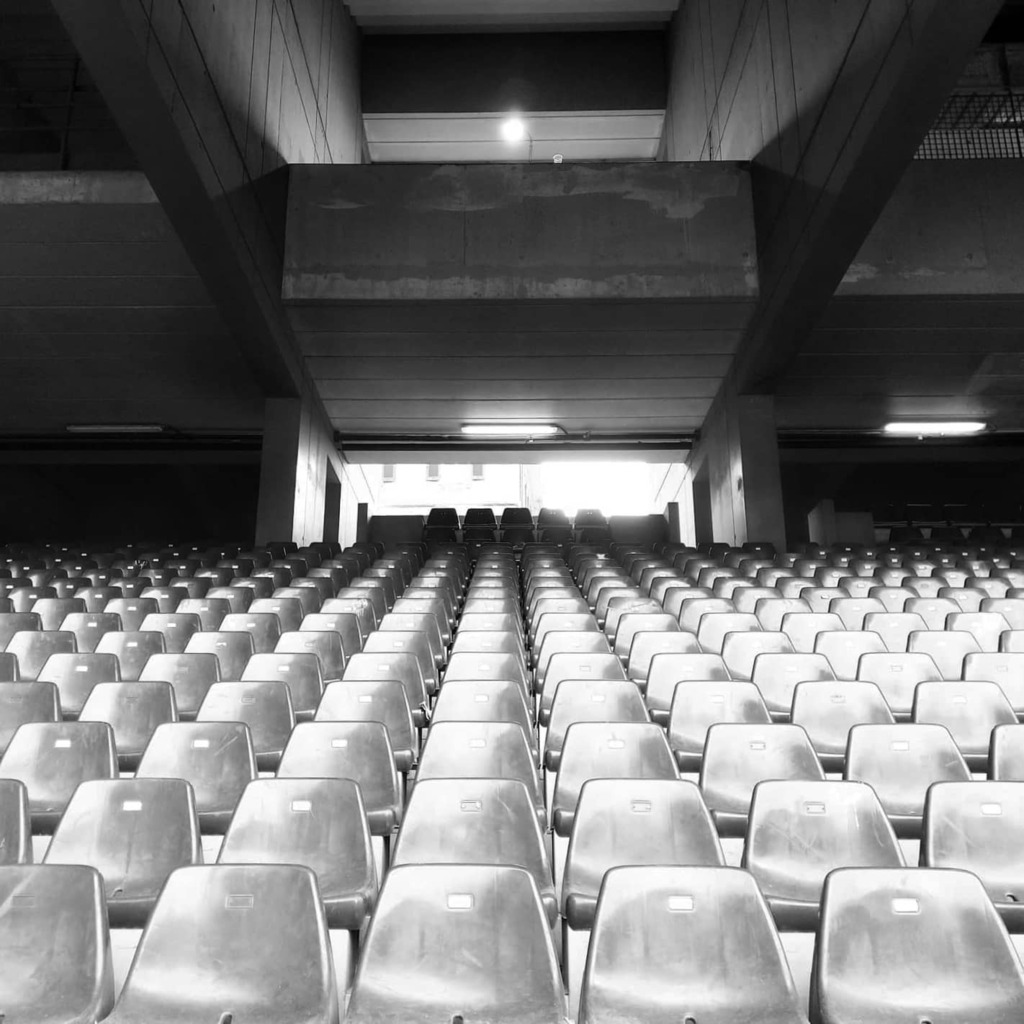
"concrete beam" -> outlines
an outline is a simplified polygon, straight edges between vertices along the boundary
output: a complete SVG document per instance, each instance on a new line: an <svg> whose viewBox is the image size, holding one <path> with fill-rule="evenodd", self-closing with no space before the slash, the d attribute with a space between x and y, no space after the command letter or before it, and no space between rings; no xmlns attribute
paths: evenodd
<svg viewBox="0 0 1024 1024"><path fill-rule="evenodd" d="M280 303L281 255L287 162L361 160L362 140L358 101L358 39L344 6L335 0L233 0L230 4L196 5L178 0L55 0L54 6L242 350L266 395L300 396L306 376Z"/></svg>
<svg viewBox="0 0 1024 1024"><path fill-rule="evenodd" d="M676 20L666 148L668 159L754 159L762 294L758 310L735 360L734 382L738 392L771 392L827 304L907 166L942 103L1002 6L1001 0L980 0L952 4L945 0L842 0L828 5L815 0L771 0L757 5L735 0L689 0Z"/></svg>

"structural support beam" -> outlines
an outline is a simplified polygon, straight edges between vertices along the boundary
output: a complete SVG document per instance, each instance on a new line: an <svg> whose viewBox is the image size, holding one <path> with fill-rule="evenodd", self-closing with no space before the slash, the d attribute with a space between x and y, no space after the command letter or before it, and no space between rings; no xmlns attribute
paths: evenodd
<svg viewBox="0 0 1024 1024"><path fill-rule="evenodd" d="M781 553L786 548L786 537L779 455L774 419L774 403L770 396L739 396L727 385L720 394L708 415L701 438L690 459L695 540L700 544L713 540L738 546L749 541L771 541Z"/></svg>
<svg viewBox="0 0 1024 1024"><path fill-rule="evenodd" d="M362 148L358 98L358 39L344 5L334 0L233 0L229 3L197 5L175 0L53 0L55 8L226 321L265 395L302 396L306 377L280 302L284 209L288 162L341 162L361 160Z"/></svg>
<svg viewBox="0 0 1024 1024"><path fill-rule="evenodd" d="M671 159L754 160L761 292L759 307L737 354L733 380L738 393L771 393L832 296L967 61L1002 6L1002 0L840 0L827 4L814 0L769 0L755 5L738 0L688 0L676 21L674 40L673 71L665 154Z"/></svg>
<svg viewBox="0 0 1024 1024"><path fill-rule="evenodd" d="M308 392L303 398L267 399L256 527L256 544L290 539L300 546L325 539L338 540L341 533L342 498L340 489L345 479L344 468L334 443L332 430L315 396Z"/></svg>

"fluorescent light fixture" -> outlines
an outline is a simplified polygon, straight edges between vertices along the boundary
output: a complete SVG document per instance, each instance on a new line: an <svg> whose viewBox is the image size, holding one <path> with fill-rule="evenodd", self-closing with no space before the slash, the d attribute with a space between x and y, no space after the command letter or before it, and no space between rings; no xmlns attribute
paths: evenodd
<svg viewBox="0 0 1024 1024"><path fill-rule="evenodd" d="M67 432L85 434L158 434L165 432L165 427L158 424L73 424L66 427Z"/></svg>
<svg viewBox="0 0 1024 1024"><path fill-rule="evenodd" d="M987 423L979 421L897 421L885 424L884 431L888 435L921 437L926 436L940 437L969 436L984 432L987 428Z"/></svg>
<svg viewBox="0 0 1024 1024"><path fill-rule="evenodd" d="M469 437L513 438L551 437L563 433L562 428L554 424L501 422L495 423L478 422L463 424L461 428L462 434Z"/></svg>
<svg viewBox="0 0 1024 1024"><path fill-rule="evenodd" d="M511 116L501 124L501 132L502 136L506 142L512 145L522 142L527 137L527 130L524 122L519 116Z"/></svg>

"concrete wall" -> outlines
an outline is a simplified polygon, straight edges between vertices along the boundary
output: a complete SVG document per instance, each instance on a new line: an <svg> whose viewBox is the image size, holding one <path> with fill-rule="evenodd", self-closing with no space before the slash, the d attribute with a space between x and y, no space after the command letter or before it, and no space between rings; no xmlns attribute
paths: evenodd
<svg viewBox="0 0 1024 1024"><path fill-rule="evenodd" d="M733 166L675 166L639 163L610 165L515 165L379 166L355 168L296 167L291 171L283 294L287 302L427 299L750 298L758 293L750 185L746 169Z"/></svg>
<svg viewBox="0 0 1024 1024"><path fill-rule="evenodd" d="M301 546L323 539L329 464L342 485L342 515L345 511L345 469L335 446L333 432L311 388L302 399L267 399L256 525L257 543L291 539Z"/></svg>

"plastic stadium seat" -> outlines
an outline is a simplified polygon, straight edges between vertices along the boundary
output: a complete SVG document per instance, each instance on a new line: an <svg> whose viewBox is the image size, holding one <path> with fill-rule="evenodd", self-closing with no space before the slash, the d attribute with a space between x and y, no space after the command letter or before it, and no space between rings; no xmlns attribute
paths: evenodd
<svg viewBox="0 0 1024 1024"><path fill-rule="evenodd" d="M426 685L418 659L412 654L400 652L385 654L364 653L353 655L346 667L342 681L357 680L379 681L384 680L396 680L403 683L415 725L425 726L428 701Z"/></svg>
<svg viewBox="0 0 1024 1024"><path fill-rule="evenodd" d="M624 723L645 723L650 721L642 696L634 683L618 680L566 680L559 683L549 716L543 762L549 771L558 772L567 729L580 722Z"/></svg>
<svg viewBox="0 0 1024 1024"><path fill-rule="evenodd" d="M425 633L414 631L392 631L386 632L379 630L371 634L367 639L362 653L373 655L383 654L408 653L416 658L428 692L432 694L436 691L438 682L438 668Z"/></svg>
<svg viewBox="0 0 1024 1024"><path fill-rule="evenodd" d="M451 654L509 654L516 655L525 667L525 653L521 637L517 632L510 630L505 632L473 631L464 631L460 627L451 650Z"/></svg>
<svg viewBox="0 0 1024 1024"><path fill-rule="evenodd" d="M67 615L85 613L87 609L84 601L79 599L42 598L33 603L31 611L39 616L42 630L47 631L56 631L62 628L61 624Z"/></svg>
<svg viewBox="0 0 1024 1024"><path fill-rule="evenodd" d="M817 586L806 588L800 592L800 596L809 606L813 614L830 614L830 608L833 602L847 598L847 592L839 587L828 587Z"/></svg>
<svg viewBox="0 0 1024 1024"><path fill-rule="evenodd" d="M522 781L496 778L430 779L417 784L408 805L392 861L393 867L409 864L464 864L511 865L528 871L536 884L550 924L554 925L557 915L557 905L548 854L530 791Z"/></svg>
<svg viewBox="0 0 1024 1024"><path fill-rule="evenodd" d="M140 598L154 600L157 605L157 612L163 614L170 614L175 612L179 603L184 599L191 596L185 588L168 586L155 586L144 589L140 594Z"/></svg>
<svg viewBox="0 0 1024 1024"><path fill-rule="evenodd" d="M6 651L16 657L21 680L35 680L49 657L55 654L76 652L75 637L73 633L64 631L45 631L28 630L16 633L7 644Z"/></svg>
<svg viewBox="0 0 1024 1024"><path fill-rule="evenodd" d="M1011 630L1002 634L1000 641L1000 652L1007 653L1024 653L1024 631L1020 630Z"/></svg>
<svg viewBox="0 0 1024 1024"><path fill-rule="evenodd" d="M782 630L790 639L797 653L813 653L819 634L825 632L846 631L840 616L829 613L791 614L783 617Z"/></svg>
<svg viewBox="0 0 1024 1024"><path fill-rule="evenodd" d="M760 1024L806 1024L783 950L766 903L751 875L739 870L719 867L658 867L616 867L605 876L594 922L581 997L579 1024L618 1024L642 1020L651 1024L756 1021Z"/></svg>
<svg viewBox="0 0 1024 1024"><path fill-rule="evenodd" d="M226 599L214 597L184 599L178 606L177 614L194 616L198 619L201 629L205 631L218 631L225 616L233 610L230 603Z"/></svg>
<svg viewBox="0 0 1024 1024"><path fill-rule="evenodd" d="M1024 713L1024 653L973 653L965 657L963 675L965 680L995 682L1006 696L1018 717Z"/></svg>
<svg viewBox="0 0 1024 1024"><path fill-rule="evenodd" d="M196 722L240 722L248 726L259 770L272 772L276 769L295 723L295 718L288 684L280 680L269 681L218 682L211 685L196 716Z"/></svg>
<svg viewBox="0 0 1024 1024"><path fill-rule="evenodd" d="M910 635L907 652L928 654L938 668L944 680L958 680L962 678L964 660L970 653L979 653L981 648L971 633L946 630L917 631Z"/></svg>
<svg viewBox="0 0 1024 1024"><path fill-rule="evenodd" d="M754 787L759 781L772 778L810 780L824 780L824 773L804 730L798 726L779 724L770 725L725 723L712 725L708 731L700 773L700 787L721 836L741 837L745 834L750 803Z"/></svg>
<svg viewBox="0 0 1024 1024"><path fill-rule="evenodd" d="M274 653L256 654L251 656L242 673L241 681L279 681L287 684L294 715L297 719L310 720L318 705L324 689L320 660L316 654L309 651L294 653L275 651ZM287 635L303 636L308 634L296 633Z"/></svg>
<svg viewBox="0 0 1024 1024"><path fill-rule="evenodd" d="M838 867L904 867L903 853L885 813L872 788L864 783L768 780L758 783L753 793L742 865L753 874L769 903L779 930L814 932L817 927L822 889L827 873Z"/></svg>
<svg viewBox="0 0 1024 1024"><path fill-rule="evenodd" d="M991 682L974 681L970 682L928 682L917 684L912 716L914 723L926 723L942 725L948 729L964 758L973 770L984 771L988 765L989 749L992 730L999 725L1016 724L1017 718L1011 706L997 684Z"/></svg>
<svg viewBox="0 0 1024 1024"><path fill-rule="evenodd" d="M697 635L703 617L708 614L735 613L736 609L733 602L724 599L711 597L686 600L679 612L679 623L683 631Z"/></svg>
<svg viewBox="0 0 1024 1024"><path fill-rule="evenodd" d="M314 721L375 721L385 724L398 772L407 773L412 769L418 756L419 741L403 684L396 680L349 680L342 683L328 684L315 715Z"/></svg>
<svg viewBox="0 0 1024 1024"><path fill-rule="evenodd" d="M157 600L150 598L122 598L109 601L103 610L105 614L116 614L120 620L122 630L132 632L140 630L142 622L149 614L159 614L159 606Z"/></svg>
<svg viewBox="0 0 1024 1024"><path fill-rule="evenodd" d="M79 721L106 722L113 731L119 766L122 771L132 771L137 765L142 753L158 725L178 721L172 686L166 682L99 682L94 686L81 710Z"/></svg>
<svg viewBox="0 0 1024 1024"><path fill-rule="evenodd" d="M607 651L596 653L584 653L564 652L554 654L549 661L540 692L539 713L539 720L542 725L547 725L551 707L558 685L565 679L591 679L624 680L626 676L620 661L611 652Z"/></svg>
<svg viewBox="0 0 1024 1024"><path fill-rule="evenodd" d="M122 598L122 592L114 586L90 586L81 588L75 592L75 597L84 601L86 612L93 613L103 612L108 602Z"/></svg>
<svg viewBox="0 0 1024 1024"><path fill-rule="evenodd" d="M755 632L731 632L726 634L721 651L723 659L733 679L750 681L757 657L766 654L795 654L793 647L785 632L757 631Z"/></svg>
<svg viewBox="0 0 1024 1024"><path fill-rule="evenodd" d="M825 883L819 931L815 945L809 1013L815 1024L844 1024L853 1020L892 1024L901 1021L967 1021L990 1024L1018 1020L1024 1013L1024 972L1000 918L978 878L965 871L849 868L831 872Z"/></svg>
<svg viewBox="0 0 1024 1024"><path fill-rule="evenodd" d="M262 1024L287 1020L323 1024L339 1024L338 997L326 924L314 874L308 868L292 865L250 865L185 866L171 874L146 927L130 971L114 1011L108 1019L112 1024L151 1024L156 1021L222 1019L225 1014L236 1020ZM200 943L184 940L197 932L203 936Z"/></svg>
<svg viewBox="0 0 1024 1024"><path fill-rule="evenodd" d="M898 718L909 718L912 708L915 688L920 681L940 681L942 676L937 665L926 653L893 654L867 654L862 657L858 665L857 680L874 682L880 689L894 715Z"/></svg>
<svg viewBox="0 0 1024 1024"><path fill-rule="evenodd" d="M0 867L32 863L32 839L29 803L27 789L23 783L14 779L0 779ZM5 948L1 939L0 948Z"/></svg>
<svg viewBox="0 0 1024 1024"><path fill-rule="evenodd" d="M190 783L194 791L201 831L208 834L224 834L244 786L257 777L257 765L249 730L244 724L236 722L190 722L162 725L158 727L144 752L136 773L136 778L159 778L182 779Z"/></svg>
<svg viewBox="0 0 1024 1024"><path fill-rule="evenodd" d="M570 928L583 931L592 927L601 885L607 871L625 865L722 865L726 862L710 815L697 786L688 781L661 779L591 779L582 786L567 854L561 896L562 912Z"/></svg>
<svg viewBox="0 0 1024 1024"><path fill-rule="evenodd" d="M28 791L33 833L51 834L77 786L86 780L116 778L118 773L114 738L110 727L103 723L30 723L21 726L12 738L0 762L0 778L14 778L24 783Z"/></svg>
<svg viewBox="0 0 1024 1024"><path fill-rule="evenodd" d="M249 659L254 652L253 636L245 632L235 631L231 632L217 631L196 633L189 640L185 650L185 654L204 654L215 655L219 666L220 678L227 680L239 680Z"/></svg>
<svg viewBox="0 0 1024 1024"><path fill-rule="evenodd" d="M949 617L948 630L967 632L973 636L983 652L994 653L999 651L1001 634L1010 630L1010 624L998 613L990 612L956 613Z"/></svg>
<svg viewBox="0 0 1024 1024"><path fill-rule="evenodd" d="M530 692L530 684L526 670L517 655L500 654L475 653L453 655L450 659L444 677L445 682L460 680L497 679L514 680L522 687L525 695ZM597 634L604 644L604 651L608 651L606 642ZM565 634L571 636L576 634Z"/></svg>
<svg viewBox="0 0 1024 1024"><path fill-rule="evenodd" d="M765 653L755 658L751 680L758 688L773 719L784 721L789 719L795 687L801 682L835 679L835 674L828 660L823 655L810 653L783 654Z"/></svg>
<svg viewBox="0 0 1024 1024"><path fill-rule="evenodd" d="M920 615L929 630L945 630L948 616L961 612L961 606L957 603L946 598L918 598L908 601L904 608L904 612Z"/></svg>
<svg viewBox="0 0 1024 1024"><path fill-rule="evenodd" d="M201 629L199 615L176 613L146 615L140 627L140 631L149 631L161 633L165 641L165 651L169 653L183 653L190 637Z"/></svg>
<svg viewBox="0 0 1024 1024"><path fill-rule="evenodd" d="M122 680L130 681L139 680L143 669L150 656L166 652L164 635L156 631L113 631L105 634L101 637L95 653L112 654L117 657Z"/></svg>
<svg viewBox="0 0 1024 1024"><path fill-rule="evenodd" d="M619 618L614 640L613 651L625 665L630 661L632 649L638 639L653 634L660 639L662 634L675 634L680 632L680 628L673 616L663 613L639 612L641 613L626 613ZM691 636L689 650L694 653L700 651L695 639Z"/></svg>
<svg viewBox="0 0 1024 1024"><path fill-rule="evenodd" d="M562 837L570 834L580 792L584 783L592 778L657 778L678 779L678 770L664 733L658 725L642 723L601 723L585 722L572 725L567 730L562 748L562 755L551 804L552 821L555 832Z"/></svg>
<svg viewBox="0 0 1024 1024"><path fill-rule="evenodd" d="M825 656L837 677L841 679L855 679L860 659L865 654L887 653L887 649L882 639L878 634L862 631L836 631L819 633L815 645L815 653Z"/></svg>
<svg viewBox="0 0 1024 1024"><path fill-rule="evenodd" d="M1000 614L1006 621L1010 629L1015 630L1024 629L1024 600L1017 598L986 598L981 604L981 611Z"/></svg>
<svg viewBox="0 0 1024 1024"><path fill-rule="evenodd" d="M281 622L277 614L272 612L253 612L250 605L250 610L243 614L232 613L225 617L221 625L221 632L240 632L249 634L252 638L254 653L267 653L272 652L282 632ZM189 645L188 650L194 649Z"/></svg>
<svg viewBox="0 0 1024 1024"><path fill-rule="evenodd" d="M114 779L83 782L75 791L47 849L45 864L89 864L102 874L110 923L112 927L142 928L170 872L177 868L203 862L194 795L188 783L175 779Z"/></svg>
<svg viewBox="0 0 1024 1024"><path fill-rule="evenodd" d="M342 633L346 653L354 653L361 649L366 637L375 629L386 611L383 598L379 599L379 613L372 599L378 592L356 588L348 588L340 593L355 596L341 596L324 602L319 613L304 616L302 628L315 630L336 629ZM337 616L349 616L349 620L341 620Z"/></svg>
<svg viewBox="0 0 1024 1024"><path fill-rule="evenodd" d="M122 630L121 622L117 614L78 612L67 615L59 627L63 630L75 634L77 651L86 653L95 651L100 639L105 633Z"/></svg>
<svg viewBox="0 0 1024 1024"><path fill-rule="evenodd" d="M4 652L0 652L0 682L14 682L19 680L19 676L17 660L16 656L12 653Z"/></svg>
<svg viewBox="0 0 1024 1024"><path fill-rule="evenodd" d="M520 781L526 785L540 819L545 816L543 795L536 766L527 737L517 724L494 722L441 722L431 727L424 745L416 775L417 785L427 779L458 779L499 778Z"/></svg>
<svg viewBox="0 0 1024 1024"><path fill-rule="evenodd" d="M810 608L805 601L799 598L782 598L778 596L777 592L769 591L773 596L759 598L749 610L753 611L764 630L774 632L779 630L783 619L786 614L810 614ZM738 611L747 611L746 607L740 608L741 603L746 606L750 599L744 600L738 596L735 600Z"/></svg>
<svg viewBox="0 0 1024 1024"><path fill-rule="evenodd" d="M279 778L347 778L359 784L371 832L375 836L389 836L401 821L402 797L390 741L385 726L375 721L338 722L316 721L296 725L281 757L278 772Z"/></svg>
<svg viewBox="0 0 1024 1024"><path fill-rule="evenodd" d="M437 698L431 717L431 724L447 721L491 721L516 723L523 729L535 754L538 750L531 709L527 704L526 698L518 684L510 680L457 680L446 683Z"/></svg>
<svg viewBox="0 0 1024 1024"><path fill-rule="evenodd" d="M949 731L941 725L919 724L892 725L859 725L850 730L844 776L848 780L866 782L874 788L897 835L903 838L919 838L926 791L933 782L970 781L970 772Z"/></svg>
<svg viewBox="0 0 1024 1024"><path fill-rule="evenodd" d="M676 685L668 721L668 741L681 771L699 772L708 731L713 724L732 723L770 724L771 719L760 693L753 683L742 681L686 681Z"/></svg>
<svg viewBox="0 0 1024 1024"><path fill-rule="evenodd" d="M0 756L2 756L18 728L26 723L53 723L61 721L59 695L56 687L52 682L28 681L24 682L0 684Z"/></svg>
<svg viewBox="0 0 1024 1024"><path fill-rule="evenodd" d="M716 654L660 654L652 659L645 692L645 701L654 721L662 724L667 723L676 684L682 681L714 681L731 679L730 674L721 656Z"/></svg>
<svg viewBox="0 0 1024 1024"><path fill-rule="evenodd" d="M190 720L194 718L210 686L220 678L220 666L217 658L214 654L191 653L173 654L159 653L150 656L140 675L140 681L163 681L169 683L174 691L175 703L179 718Z"/></svg>
<svg viewBox="0 0 1024 1024"><path fill-rule="evenodd" d="M248 609L254 598L253 591L246 587L238 586L211 587L202 603L212 604L222 600L228 603L228 613L243 613ZM194 613L197 612L195 606L185 609ZM214 628L206 626L204 621L204 630ZM193 599L189 599L189 603L193 605Z"/></svg>
<svg viewBox="0 0 1024 1024"><path fill-rule="evenodd" d="M320 897L325 907L328 927L356 931L363 927L376 899L377 877L366 813L358 784L348 779L320 778L283 778L250 782L243 792L218 854L218 864L295 864L311 869L317 876Z"/></svg>
<svg viewBox="0 0 1024 1024"><path fill-rule="evenodd" d="M37 679L54 683L58 688L63 716L68 719L77 717L93 686L98 682L119 681L121 677L118 658L114 654L100 653L59 653L51 656L39 671Z"/></svg>
<svg viewBox="0 0 1024 1024"><path fill-rule="evenodd" d="M926 622L918 615L913 613L900 613L882 612L867 615L864 620L863 629L880 635L887 650L894 653L906 652L910 634L916 631L927 630Z"/></svg>
<svg viewBox="0 0 1024 1024"><path fill-rule="evenodd" d="M989 778L996 781L1024 781L1024 725L1001 725L992 731L990 743Z"/></svg>
<svg viewBox="0 0 1024 1024"><path fill-rule="evenodd" d="M863 724L895 724L894 717L877 685L869 682L829 681L817 681L798 684L794 692L791 721L805 729L814 749L826 771L841 772L844 765L849 732L853 726Z"/></svg>
<svg viewBox="0 0 1024 1024"><path fill-rule="evenodd" d="M357 634L346 637L343 631L332 628L316 630L304 620L300 630L284 632L275 645L274 654L314 654L319 659L321 675L325 681L335 681L342 678L348 658L359 651L359 640ZM347 618L347 616L334 616L334 618Z"/></svg>
<svg viewBox="0 0 1024 1024"><path fill-rule="evenodd" d="M85 866L25 865L0 868L0 950L4 951L0 973L0 1005L7 1021L37 1024L91 1024L106 1017L114 1001L114 979L102 881L96 870Z"/></svg>
<svg viewBox="0 0 1024 1024"><path fill-rule="evenodd" d="M405 865L388 872L360 959L346 1021L350 1024L417 1024L475 1018L493 1024L558 1021L565 1016L565 996L549 928L538 890L529 872L517 867L477 865Z"/></svg>

